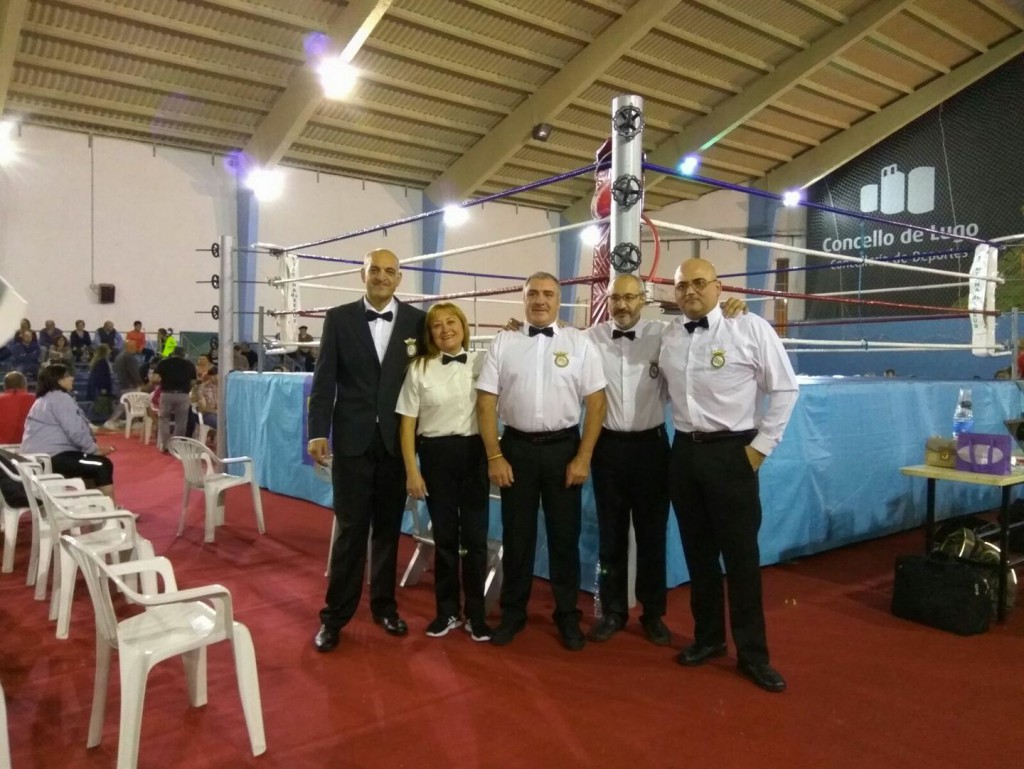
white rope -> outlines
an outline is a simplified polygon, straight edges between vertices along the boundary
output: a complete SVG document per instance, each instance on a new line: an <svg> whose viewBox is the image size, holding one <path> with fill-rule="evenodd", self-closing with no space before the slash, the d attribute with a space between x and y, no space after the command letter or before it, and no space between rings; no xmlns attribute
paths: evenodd
<svg viewBox="0 0 1024 769"><path fill-rule="evenodd" d="M788 352L801 355L813 353L824 353L835 354L838 352L879 353L886 352L892 352L892 349L880 348L873 346L866 348L859 348L855 350L817 349L809 349L789 350ZM909 353L922 352L935 353L940 351L915 347L899 350L900 354ZM985 348L988 353L987 357L997 357L1010 355L1010 351L990 351ZM850 378L851 375L843 378ZM825 377L831 379L835 377Z"/></svg>
<svg viewBox="0 0 1024 769"><path fill-rule="evenodd" d="M857 347L867 350L873 348L916 350L992 350L999 351L1004 348L999 347L993 348L968 344L924 343L869 341L802 339L782 338L783 345L816 345L824 347Z"/></svg>
<svg viewBox="0 0 1024 769"><path fill-rule="evenodd" d="M1019 234L1009 235L991 239L990 242L997 243L1002 242L1006 242L1024 239L1024 233L1017 233Z"/></svg>
<svg viewBox="0 0 1024 769"><path fill-rule="evenodd" d="M552 229L545 230L486 243L463 247L410 258L399 261L400 265L412 264L430 260L479 251L527 241L558 234L567 231L584 228L600 220L575 223ZM271 281L273 285L280 285L291 282L298 282L307 280L341 276L359 273L363 268L359 267L343 270L309 275L301 278Z"/></svg>
<svg viewBox="0 0 1024 769"><path fill-rule="evenodd" d="M970 275L951 271L893 262L880 262L865 258L849 256L811 249L730 235L663 221L652 221L653 225L660 228L704 236L704 238L764 247L784 251L825 258L832 260L848 262L880 267L933 274L963 279L971 277ZM1003 283L1004 279L1000 277L980 279L997 283Z"/></svg>
<svg viewBox="0 0 1024 769"><path fill-rule="evenodd" d="M951 283L905 287L890 287L873 289L818 293L814 294L813 297L830 297L853 296L894 292L905 292L958 287L969 287L969 282L958 282L956 283Z"/></svg>

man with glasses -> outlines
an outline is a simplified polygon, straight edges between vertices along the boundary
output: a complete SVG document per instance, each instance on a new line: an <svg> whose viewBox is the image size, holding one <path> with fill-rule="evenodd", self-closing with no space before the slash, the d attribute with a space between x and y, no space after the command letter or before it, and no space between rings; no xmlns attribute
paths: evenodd
<svg viewBox="0 0 1024 769"><path fill-rule="evenodd" d="M613 280L608 298L610 320L590 328L588 333L600 355L607 383L606 394L607 408L602 430L594 450L592 473L599 532L600 592L603 615L587 634L590 641L605 642L626 625L628 618L628 544L631 519L636 535L636 597L644 608L640 620L645 636L655 645L670 646L672 635L662 620L666 605L666 533L669 509L669 448L665 423L666 387L658 363L665 323L640 317L645 305L644 285L636 274L624 274ZM728 318L746 310L746 303L731 297L724 311Z"/></svg>
<svg viewBox="0 0 1024 769"><path fill-rule="evenodd" d="M762 598L758 536L761 520L757 470L781 439L797 397L798 385L784 347L769 323L755 314L745 315L727 324L717 303L722 289L712 263L698 258L684 262L675 274L675 298L685 318L673 322L664 333L659 363L668 385L675 434L670 461L670 495L679 525L684 552L691 579L691 608L694 618L694 643L677 655L678 663L694 667L726 653L722 561L728 575L729 620L737 653L738 671L767 692L782 692L787 684L769 662Z"/></svg>
<svg viewBox="0 0 1024 769"><path fill-rule="evenodd" d="M335 458L332 464L334 510L338 525L330 564L325 606L320 612L321 626L313 641L318 652L329 652L339 644L341 630L353 616L360 601L368 538L372 527L370 606L374 621L392 636L405 636L409 630L398 614L395 593L398 541L406 496L405 471L398 440L399 421L395 409L409 360L423 350L424 311L397 301L393 296L401 280L400 262L393 252L379 248L367 254L360 274L366 288L364 298L330 309L326 314L308 407L308 452L317 463L326 463L331 453L327 435L332 434Z"/></svg>

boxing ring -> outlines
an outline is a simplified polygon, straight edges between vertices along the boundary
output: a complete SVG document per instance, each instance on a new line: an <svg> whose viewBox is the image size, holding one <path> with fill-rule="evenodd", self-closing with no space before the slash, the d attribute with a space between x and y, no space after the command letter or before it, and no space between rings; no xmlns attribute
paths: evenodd
<svg viewBox="0 0 1024 769"><path fill-rule="evenodd" d="M1003 432L1003 420L1024 412L1024 396L1016 381L928 381L909 379L837 379L800 376L800 395L783 440L759 472L764 516L760 536L762 564L773 564L918 526L925 520L925 488L899 473L899 467L921 463L925 437L947 433L960 387L972 387L976 432ZM263 488L331 507L331 487L317 478L305 452L304 409L311 374L247 372L224 377L228 456L254 456L256 480ZM910 309L928 313L970 339L936 343L828 339L828 331L815 336L797 320L798 333L783 337L796 357L837 350L974 354L978 356L1008 355L1016 340L1016 319L999 318L993 303L998 277L996 247L983 239L970 239L977 253L970 273L955 273L926 266L827 254L866 266L922 273L969 288L970 302L966 308L933 307L925 300ZM603 229L590 275L563 277L562 285L590 287L590 300L570 305L586 309L591 324L603 318L607 276L640 271L643 174L635 161L632 174L622 170L624 151L620 149L603 147L595 164L554 178L560 180L593 172L597 181L594 220L502 241L401 259L402 268L466 274L420 265L458 254L485 252L488 248L588 227ZM310 247L417 222L434 213L430 212L332 238L288 247L266 247L262 251L279 261L278 277L270 282L282 291L282 307L269 313L280 340L278 355L295 351L299 318L321 317L328 307L302 308L301 287L326 288L325 280L358 272L361 259L329 257L306 252ZM496 284L488 289L430 295L396 292L399 299L424 306L444 300L501 301L518 307L523 275L478 273ZM938 517L996 507L999 501L998 490L959 483L941 496ZM591 481L583 487L583 523L580 543L583 589L590 589L599 547ZM734 237L668 222L649 222L655 240L659 229L813 255L813 250ZM689 580L674 516L670 516L667 537L667 580L671 587ZM733 285L723 276L726 290L742 295L756 313L759 302L797 294ZM858 302L877 307L901 304L861 292L855 296L799 296L800 300ZM303 258L343 263L329 272L300 276L299 265ZM665 303L666 282L650 269L648 301ZM547 577L546 539L539 526L536 574ZM499 504L492 501L490 537L501 538ZM621 106L613 109L613 128L618 136L636 115L621 120ZM474 342L485 345L494 328L476 322ZM338 303L353 301L361 292L348 287ZM682 176L679 171L643 165L643 169ZM460 204L465 210L499 195ZM673 431L668 411L665 418L670 437ZM1012 343L995 341L1010 334Z"/></svg>

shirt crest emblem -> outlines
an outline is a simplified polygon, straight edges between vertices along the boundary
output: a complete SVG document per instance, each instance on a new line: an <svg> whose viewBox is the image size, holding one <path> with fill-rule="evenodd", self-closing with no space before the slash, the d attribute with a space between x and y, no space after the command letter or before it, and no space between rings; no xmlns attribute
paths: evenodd
<svg viewBox="0 0 1024 769"><path fill-rule="evenodd" d="M724 366L726 362L725 350L721 349L712 350L712 354L710 362L713 368L718 369Z"/></svg>
<svg viewBox="0 0 1024 769"><path fill-rule="evenodd" d="M660 369L659 364L657 360L651 360L649 368L649 375L651 379L657 379L660 374Z"/></svg>
<svg viewBox="0 0 1024 769"><path fill-rule="evenodd" d="M569 365L569 353L562 351L556 351L554 354L554 362L557 367L564 368Z"/></svg>
<svg viewBox="0 0 1024 769"><path fill-rule="evenodd" d="M404 340L408 357L414 357L417 352L417 346L415 338L408 338Z"/></svg>

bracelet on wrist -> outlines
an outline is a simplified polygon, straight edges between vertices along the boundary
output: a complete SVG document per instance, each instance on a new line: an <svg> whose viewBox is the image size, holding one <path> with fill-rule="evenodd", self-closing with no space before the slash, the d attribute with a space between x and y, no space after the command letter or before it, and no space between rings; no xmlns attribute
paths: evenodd
<svg viewBox="0 0 1024 769"><path fill-rule="evenodd" d="M497 454L487 457L487 461L489 462L499 458L500 458L504 457L502 453L497 453Z"/></svg>

